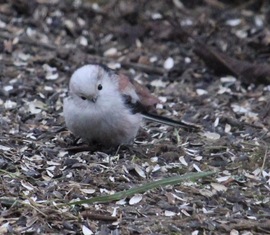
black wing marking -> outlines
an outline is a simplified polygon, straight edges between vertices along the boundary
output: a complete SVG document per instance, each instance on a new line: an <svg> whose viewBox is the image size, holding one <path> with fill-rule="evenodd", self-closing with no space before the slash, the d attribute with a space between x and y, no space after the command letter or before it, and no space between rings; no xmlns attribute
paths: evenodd
<svg viewBox="0 0 270 235"><path fill-rule="evenodd" d="M141 113L142 113L146 112L146 108L142 105L142 103L138 101L134 103L133 101L132 103L132 100L131 96L124 94L122 96L125 104L127 108L129 108L131 110L132 114Z"/></svg>

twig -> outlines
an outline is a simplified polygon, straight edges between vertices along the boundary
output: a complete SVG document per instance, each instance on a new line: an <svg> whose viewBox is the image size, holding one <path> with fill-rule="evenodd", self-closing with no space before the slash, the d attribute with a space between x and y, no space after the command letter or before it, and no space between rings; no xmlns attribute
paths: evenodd
<svg viewBox="0 0 270 235"><path fill-rule="evenodd" d="M222 10L226 8L226 5L223 3L219 1L215 0L204 0L204 2L211 6L215 7Z"/></svg>
<svg viewBox="0 0 270 235"><path fill-rule="evenodd" d="M65 148L64 150L70 152L75 153L82 152L86 151L93 152L97 151L98 148L96 146L82 145L80 146L73 146Z"/></svg>
<svg viewBox="0 0 270 235"><path fill-rule="evenodd" d="M32 39L28 37L27 38L24 36L19 37L19 36L9 34L2 32L0 32L0 38L9 40L10 39L17 37L19 38L19 42L24 43L22 44L27 44L31 46L40 47L42 47L46 49L52 50L56 50L57 47L51 44L44 43L39 41L35 41Z"/></svg>
<svg viewBox="0 0 270 235"><path fill-rule="evenodd" d="M262 165L261 168L261 172L262 172L265 166L265 164L268 154L268 147L266 144L265 148L265 152Z"/></svg>
<svg viewBox="0 0 270 235"><path fill-rule="evenodd" d="M162 75L166 73L167 72L163 69L155 67L142 64L129 62L122 61L118 61L114 59L100 56L96 55L88 55L86 56L90 59L88 60L94 60L95 62L102 63L107 63L116 62L120 63L122 67L127 69L132 68L146 73L150 73Z"/></svg>
<svg viewBox="0 0 270 235"><path fill-rule="evenodd" d="M81 212L81 215L85 218L86 218L94 220L112 221L116 221L118 218L114 216L105 215L94 213L92 213L88 211L85 211Z"/></svg>
<svg viewBox="0 0 270 235"><path fill-rule="evenodd" d="M47 218L47 215L40 210L30 203L29 204L25 203L23 204L28 205L35 210L40 213L40 214L44 216L44 218Z"/></svg>

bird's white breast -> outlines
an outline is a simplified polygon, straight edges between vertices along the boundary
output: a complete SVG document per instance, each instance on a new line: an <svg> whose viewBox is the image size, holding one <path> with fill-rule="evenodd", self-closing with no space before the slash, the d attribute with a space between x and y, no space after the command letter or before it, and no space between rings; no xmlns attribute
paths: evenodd
<svg viewBox="0 0 270 235"><path fill-rule="evenodd" d="M77 136L78 136L90 143L95 141L106 146L116 145L124 143L130 143L136 135L140 125L141 119L142 119L140 114L132 114L129 109L125 105L120 95L114 92L110 95L100 96L95 104L88 101L84 102L77 97L69 97L64 100L64 115L67 127Z"/></svg>

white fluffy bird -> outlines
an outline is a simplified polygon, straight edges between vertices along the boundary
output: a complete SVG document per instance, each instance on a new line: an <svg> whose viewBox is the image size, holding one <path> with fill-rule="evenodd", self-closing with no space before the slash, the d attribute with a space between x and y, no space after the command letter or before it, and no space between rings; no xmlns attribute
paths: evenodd
<svg viewBox="0 0 270 235"><path fill-rule="evenodd" d="M132 81L124 75L118 74L104 65L98 64L89 64L77 69L73 74L70 80L69 87L69 96L64 101L64 116L67 128L76 136L80 137L88 143L98 143L106 147L116 146L120 144L124 144L131 143L136 136L143 118L149 119L164 124L192 129L197 129L198 126L177 121L166 118L148 113L149 108L159 102L157 98L150 94L149 90L138 83Z"/></svg>

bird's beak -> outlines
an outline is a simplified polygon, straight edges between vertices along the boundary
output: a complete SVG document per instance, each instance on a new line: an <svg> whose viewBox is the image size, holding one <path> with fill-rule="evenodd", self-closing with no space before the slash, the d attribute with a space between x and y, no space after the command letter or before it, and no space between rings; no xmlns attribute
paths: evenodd
<svg viewBox="0 0 270 235"><path fill-rule="evenodd" d="M96 103L97 99L97 96L94 96L93 98L92 96L90 100L94 103Z"/></svg>

